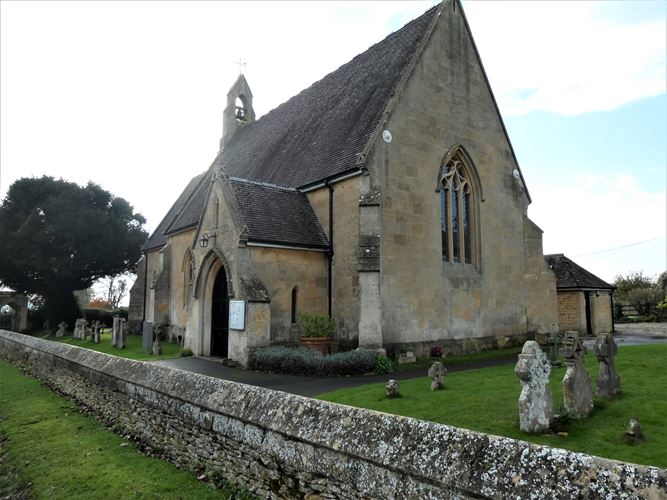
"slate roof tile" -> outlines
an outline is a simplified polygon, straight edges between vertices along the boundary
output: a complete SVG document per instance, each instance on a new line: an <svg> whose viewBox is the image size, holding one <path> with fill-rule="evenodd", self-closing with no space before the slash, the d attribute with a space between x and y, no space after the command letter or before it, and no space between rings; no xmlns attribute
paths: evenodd
<svg viewBox="0 0 667 500"><path fill-rule="evenodd" d="M166 233L168 229L179 216L197 189L203 182L206 176L206 172L193 177L179 196L166 215L142 247L142 252L160 247L167 243Z"/></svg>
<svg viewBox="0 0 667 500"><path fill-rule="evenodd" d="M258 183L236 178L230 178L230 182L235 192L241 213L248 230L248 240L258 242L273 243L305 247L328 248L328 240L306 196L298 190Z"/></svg>
<svg viewBox="0 0 667 500"><path fill-rule="evenodd" d="M556 276L557 282L557 289L580 289L584 288L593 289L613 289L613 286L607 283L580 266L562 254L545 255L545 260Z"/></svg>
<svg viewBox="0 0 667 500"><path fill-rule="evenodd" d="M300 187L356 168L358 154L362 153L379 121L389 100L393 95L403 72L426 32L436 11L434 7L405 26L257 120L238 130L222 151L222 165L228 175L293 187Z"/></svg>

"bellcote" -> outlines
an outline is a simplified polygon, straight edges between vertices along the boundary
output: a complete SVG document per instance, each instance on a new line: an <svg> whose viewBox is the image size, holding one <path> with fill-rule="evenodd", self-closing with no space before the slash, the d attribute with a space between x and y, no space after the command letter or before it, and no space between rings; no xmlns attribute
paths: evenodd
<svg viewBox="0 0 667 500"><path fill-rule="evenodd" d="M245 78L241 73L227 94L227 103L223 113L223 133L220 144L221 148L229 141L237 130L255 120L255 114L252 105L252 101L253 95Z"/></svg>

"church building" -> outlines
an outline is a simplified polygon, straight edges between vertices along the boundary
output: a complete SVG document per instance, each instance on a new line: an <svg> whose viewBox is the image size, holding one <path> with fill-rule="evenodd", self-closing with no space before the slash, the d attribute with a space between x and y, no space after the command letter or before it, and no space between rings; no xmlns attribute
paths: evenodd
<svg viewBox="0 0 667 500"><path fill-rule="evenodd" d="M257 120L250 85L241 75L229 91L223 115L223 133L218 152L209 168L192 179L144 246L130 303L130 324L139 330L143 321L165 325L170 336L181 337L194 354L226 357L245 365L251 350L260 346L297 343L300 335L295 316L301 311L331 316L336 322L335 340L374 349L403 346L424 354L434 344L460 350L475 350L558 330L556 279L542 256L542 232L526 215L531 200L459 0L444 1Z"/></svg>

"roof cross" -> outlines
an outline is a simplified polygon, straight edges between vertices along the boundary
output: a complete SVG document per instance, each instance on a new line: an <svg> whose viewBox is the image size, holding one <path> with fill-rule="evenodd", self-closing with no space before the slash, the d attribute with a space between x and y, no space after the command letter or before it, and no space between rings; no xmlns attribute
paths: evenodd
<svg viewBox="0 0 667 500"><path fill-rule="evenodd" d="M246 65L246 61L245 63L241 58L234 64L237 64L239 67L239 75L241 75L243 71L243 67L247 66Z"/></svg>

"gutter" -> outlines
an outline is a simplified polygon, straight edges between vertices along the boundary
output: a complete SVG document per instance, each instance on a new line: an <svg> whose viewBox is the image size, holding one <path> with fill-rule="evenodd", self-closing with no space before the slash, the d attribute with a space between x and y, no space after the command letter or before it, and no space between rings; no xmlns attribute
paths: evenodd
<svg viewBox="0 0 667 500"><path fill-rule="evenodd" d="M358 167L354 167L354 168L335 175L327 178L322 181L317 181L314 183L307 184L297 189L301 192L305 193L319 189L326 186L330 186L331 184L345 180L349 178L355 177L363 174L364 172Z"/></svg>
<svg viewBox="0 0 667 500"><path fill-rule="evenodd" d="M292 245L288 245L277 242L265 241L246 241L246 246L257 247L275 248L295 250L308 251L324 252L328 252L328 249L326 247L304 246Z"/></svg>

